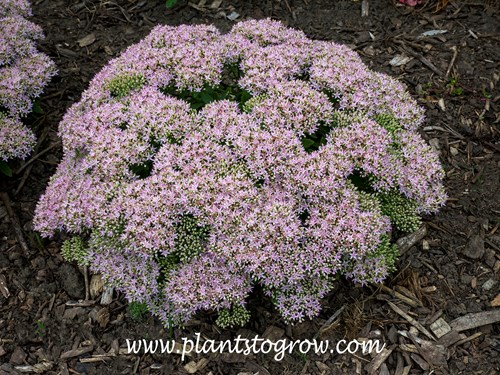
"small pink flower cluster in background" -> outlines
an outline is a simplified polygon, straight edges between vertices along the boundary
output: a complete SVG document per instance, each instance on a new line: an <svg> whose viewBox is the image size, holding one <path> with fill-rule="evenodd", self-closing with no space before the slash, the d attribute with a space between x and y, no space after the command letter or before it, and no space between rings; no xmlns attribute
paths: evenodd
<svg viewBox="0 0 500 375"><path fill-rule="evenodd" d="M341 274L361 283L383 280L395 262L389 245L392 215L385 212L382 198L394 193L401 200L411 201L416 213L437 211L446 198L442 183L443 172L437 156L416 132L423 119L423 111L396 79L368 70L356 53L336 43L310 40L302 33L270 20L237 23L230 33L223 35L212 26L158 26L141 42L132 46L98 73L79 101L69 109L59 126L65 155L37 207L34 225L46 238L62 231L86 238L86 262L133 301L145 303L167 325L185 323L194 313L204 310L223 311L242 308L253 287L259 285L273 300L277 309L288 322L318 315L322 299L331 289L333 280ZM394 217L404 223L405 215L395 207ZM357 185L359 179L369 184L367 189Z"/></svg>
<svg viewBox="0 0 500 375"><path fill-rule="evenodd" d="M5 161L11 158L24 158L30 153L35 142L35 137L32 131L21 122L21 118L31 112L34 99L39 96L47 83L56 72L54 63L44 54L37 50L35 41L43 37L41 28L24 18L32 15L29 3L25 0L0 0L0 159Z"/></svg>
<svg viewBox="0 0 500 375"><path fill-rule="evenodd" d="M422 0L399 0L399 2L409 6L415 6L422 3L424 1Z"/></svg>

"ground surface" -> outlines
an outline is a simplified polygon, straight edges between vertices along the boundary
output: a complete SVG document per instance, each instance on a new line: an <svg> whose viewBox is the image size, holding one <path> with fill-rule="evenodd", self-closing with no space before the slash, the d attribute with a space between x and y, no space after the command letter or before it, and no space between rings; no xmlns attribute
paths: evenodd
<svg viewBox="0 0 500 375"><path fill-rule="evenodd" d="M4 192L0 205L0 374L35 371L51 374L184 374L197 370L198 374L442 374L495 374L500 372L499 298L500 250L500 46L499 10L497 1L427 1L417 9L404 6L392 0L369 0L369 16L361 17L362 2L325 0L203 1L193 5L182 0L170 11L161 0L96 1L33 0L34 21L45 29L46 37L40 48L55 60L60 72L41 97L42 114L29 119L40 140L33 160L12 165L17 173L11 178L0 177L0 191ZM339 41L357 50L370 67L401 79L427 111L427 121L421 133L439 151L445 170L449 201L439 214L425 219L425 231L401 257L398 273L385 282L386 287L369 286L362 288L340 280L334 292L325 300L321 317L291 327L284 324L266 301L256 295L249 303L255 319L242 330L220 330L213 324L214 316L200 316L182 331L173 332L178 339L200 332L205 338L221 340L259 335L269 338L338 340L368 338L384 340L387 350L373 360L370 355L292 353L277 363L272 354L244 355L199 354L182 361L179 355L124 355L125 339L168 338L158 322L147 316L138 321L132 319L122 296L115 294L112 303L74 302L84 298L84 279L79 269L63 262L58 252L62 240L40 241L31 228L33 209L62 155L56 127L68 106L77 101L93 75L126 47L142 39L155 24L213 23L226 32L234 22L225 17L238 12L239 19L271 17L303 30L311 38ZM422 328L436 333L436 324L444 321L452 325L452 331L436 342L422 333ZM439 34L421 36L431 30L447 30ZM396 331L411 331L408 339ZM336 312L340 314L331 322L326 321ZM23 233L16 234L16 220Z"/></svg>

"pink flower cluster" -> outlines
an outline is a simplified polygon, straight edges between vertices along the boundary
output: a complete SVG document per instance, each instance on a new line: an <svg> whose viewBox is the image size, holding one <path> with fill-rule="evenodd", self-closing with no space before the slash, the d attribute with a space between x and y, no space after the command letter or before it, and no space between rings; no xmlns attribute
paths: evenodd
<svg viewBox="0 0 500 375"><path fill-rule="evenodd" d="M260 285L273 300L277 309L287 321L296 321L318 314L321 300L331 289L334 278L341 274L360 282L381 281L387 274L391 264L384 256L391 229L391 219L383 213L376 195L395 191L413 202L420 212L435 212L444 202L443 173L437 156L415 131L423 120L423 112L398 81L369 70L354 52L333 42L315 42L273 20L241 22L224 36L211 26L159 26L141 42L131 47L97 74L79 103L70 108L59 126L65 156L37 207L34 225L46 237L61 231L84 236L90 233L87 260L92 268L125 293L131 301L145 302L166 324L182 324L199 310L220 310L243 306L254 285ZM196 98L223 91L223 98L212 98L193 109L190 105ZM304 141L327 128L316 148L306 149ZM360 175L372 184L366 192L350 180L352 175ZM385 128L376 118L383 113L399 126L397 130ZM240 74L231 78L228 67L236 67Z"/></svg>
<svg viewBox="0 0 500 375"><path fill-rule="evenodd" d="M21 122L21 118L31 112L34 99L39 96L47 83L55 73L55 65L46 55L37 51L35 41L43 37L41 28L24 18L31 15L31 10L29 4L26 0L0 0L0 159L6 160L17 157L23 158L27 156L33 147L35 140L34 133Z"/></svg>

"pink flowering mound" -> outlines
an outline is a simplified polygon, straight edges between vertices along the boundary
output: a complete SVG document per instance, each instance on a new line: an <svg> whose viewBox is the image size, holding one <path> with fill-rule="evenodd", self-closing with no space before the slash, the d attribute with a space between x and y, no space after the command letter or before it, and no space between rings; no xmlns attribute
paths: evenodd
<svg viewBox="0 0 500 375"><path fill-rule="evenodd" d="M421 214L435 211L444 203L443 172L437 156L416 132L424 114L398 81L367 69L355 52L332 42L310 40L302 33L270 20L237 23L229 34L222 35L212 26L157 26L149 36L106 66L93 80L79 103L69 109L59 127L65 155L36 209L35 226L45 237L64 232L77 236L63 245L63 254L103 274L108 283L122 290L131 302L143 303L167 325L180 325L201 310L219 311L218 325L243 324L248 317L244 301L256 285L268 294L285 321L297 321L319 314L321 298L329 292L335 279L343 275L359 283L383 280L392 269L398 252L390 240L393 227L405 232L419 227Z"/></svg>
<svg viewBox="0 0 500 375"><path fill-rule="evenodd" d="M21 122L21 118L31 112L33 105L33 100L41 94L43 89L55 72L55 65L46 55L37 51L35 41L43 37L41 28L24 18L32 15L29 3L25 0L0 0L0 159L5 161L11 158L25 158L31 151L35 142L34 133Z"/></svg>

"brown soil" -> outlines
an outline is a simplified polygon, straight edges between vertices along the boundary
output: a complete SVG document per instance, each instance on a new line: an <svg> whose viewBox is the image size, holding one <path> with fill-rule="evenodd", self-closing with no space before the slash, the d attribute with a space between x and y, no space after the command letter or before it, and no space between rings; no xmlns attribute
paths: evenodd
<svg viewBox="0 0 500 375"><path fill-rule="evenodd" d="M40 48L52 57L58 66L59 74L49 85L40 101L44 113L28 119L40 139L32 161L12 163L16 174L11 178L0 177L0 191L4 191L0 205L0 375L25 372L55 374L189 374L188 362L199 367L198 374L402 374L406 366L410 374L495 374L500 372L499 296L500 252L500 68L500 36L499 7L496 1L427 0L423 6L411 9L394 0L370 0L368 17L361 17L362 1L303 0L223 1L213 10L210 5L219 1L200 1L206 6L193 6L182 0L172 9L166 9L162 0L71 1L67 0L33 0L34 22L43 27L47 37ZM386 281L386 289L375 286L361 287L340 280L334 292L325 301L320 318L287 327L272 309L269 302L257 295L249 302L254 318L243 330L221 330L213 324L214 316L201 315L182 330L174 330L173 335L178 341L199 331L205 338L220 340L259 335L270 338L339 340L357 338L382 339L391 353L381 366L373 366L378 360L362 354L287 354L282 361L273 360L273 355L197 354L183 362L178 354L126 355L118 351L126 346L125 339L169 339L169 335L153 317L133 320L122 295L115 295L110 305L73 301L85 298L83 271L63 262L59 250L62 239L43 241L33 232L31 222L35 205L62 155L56 128L68 106L77 101L91 78L114 56L149 33L155 24L212 23L225 32L235 23L226 17L233 12L239 13L238 19L272 17L302 30L311 38L338 41L354 48L372 69L385 72L405 82L411 92L427 110L427 121L421 134L439 150L446 173L448 202L438 215L425 218L426 232L399 260L399 272ZM479 328L463 329L454 341L450 335L436 343L412 328L417 320L429 331L440 318L459 330L456 318L473 314L466 322L478 321ZM389 61L401 54L412 58L403 65L393 67ZM430 343L402 337L397 331L409 331ZM481 313L492 310L494 324L480 321ZM324 322L342 307L339 317L326 327ZM434 36L421 37L422 33L431 30L447 30ZM394 294L394 289L410 297L406 302ZM394 305L407 313L406 318L395 312ZM16 220L21 232L16 234Z"/></svg>

